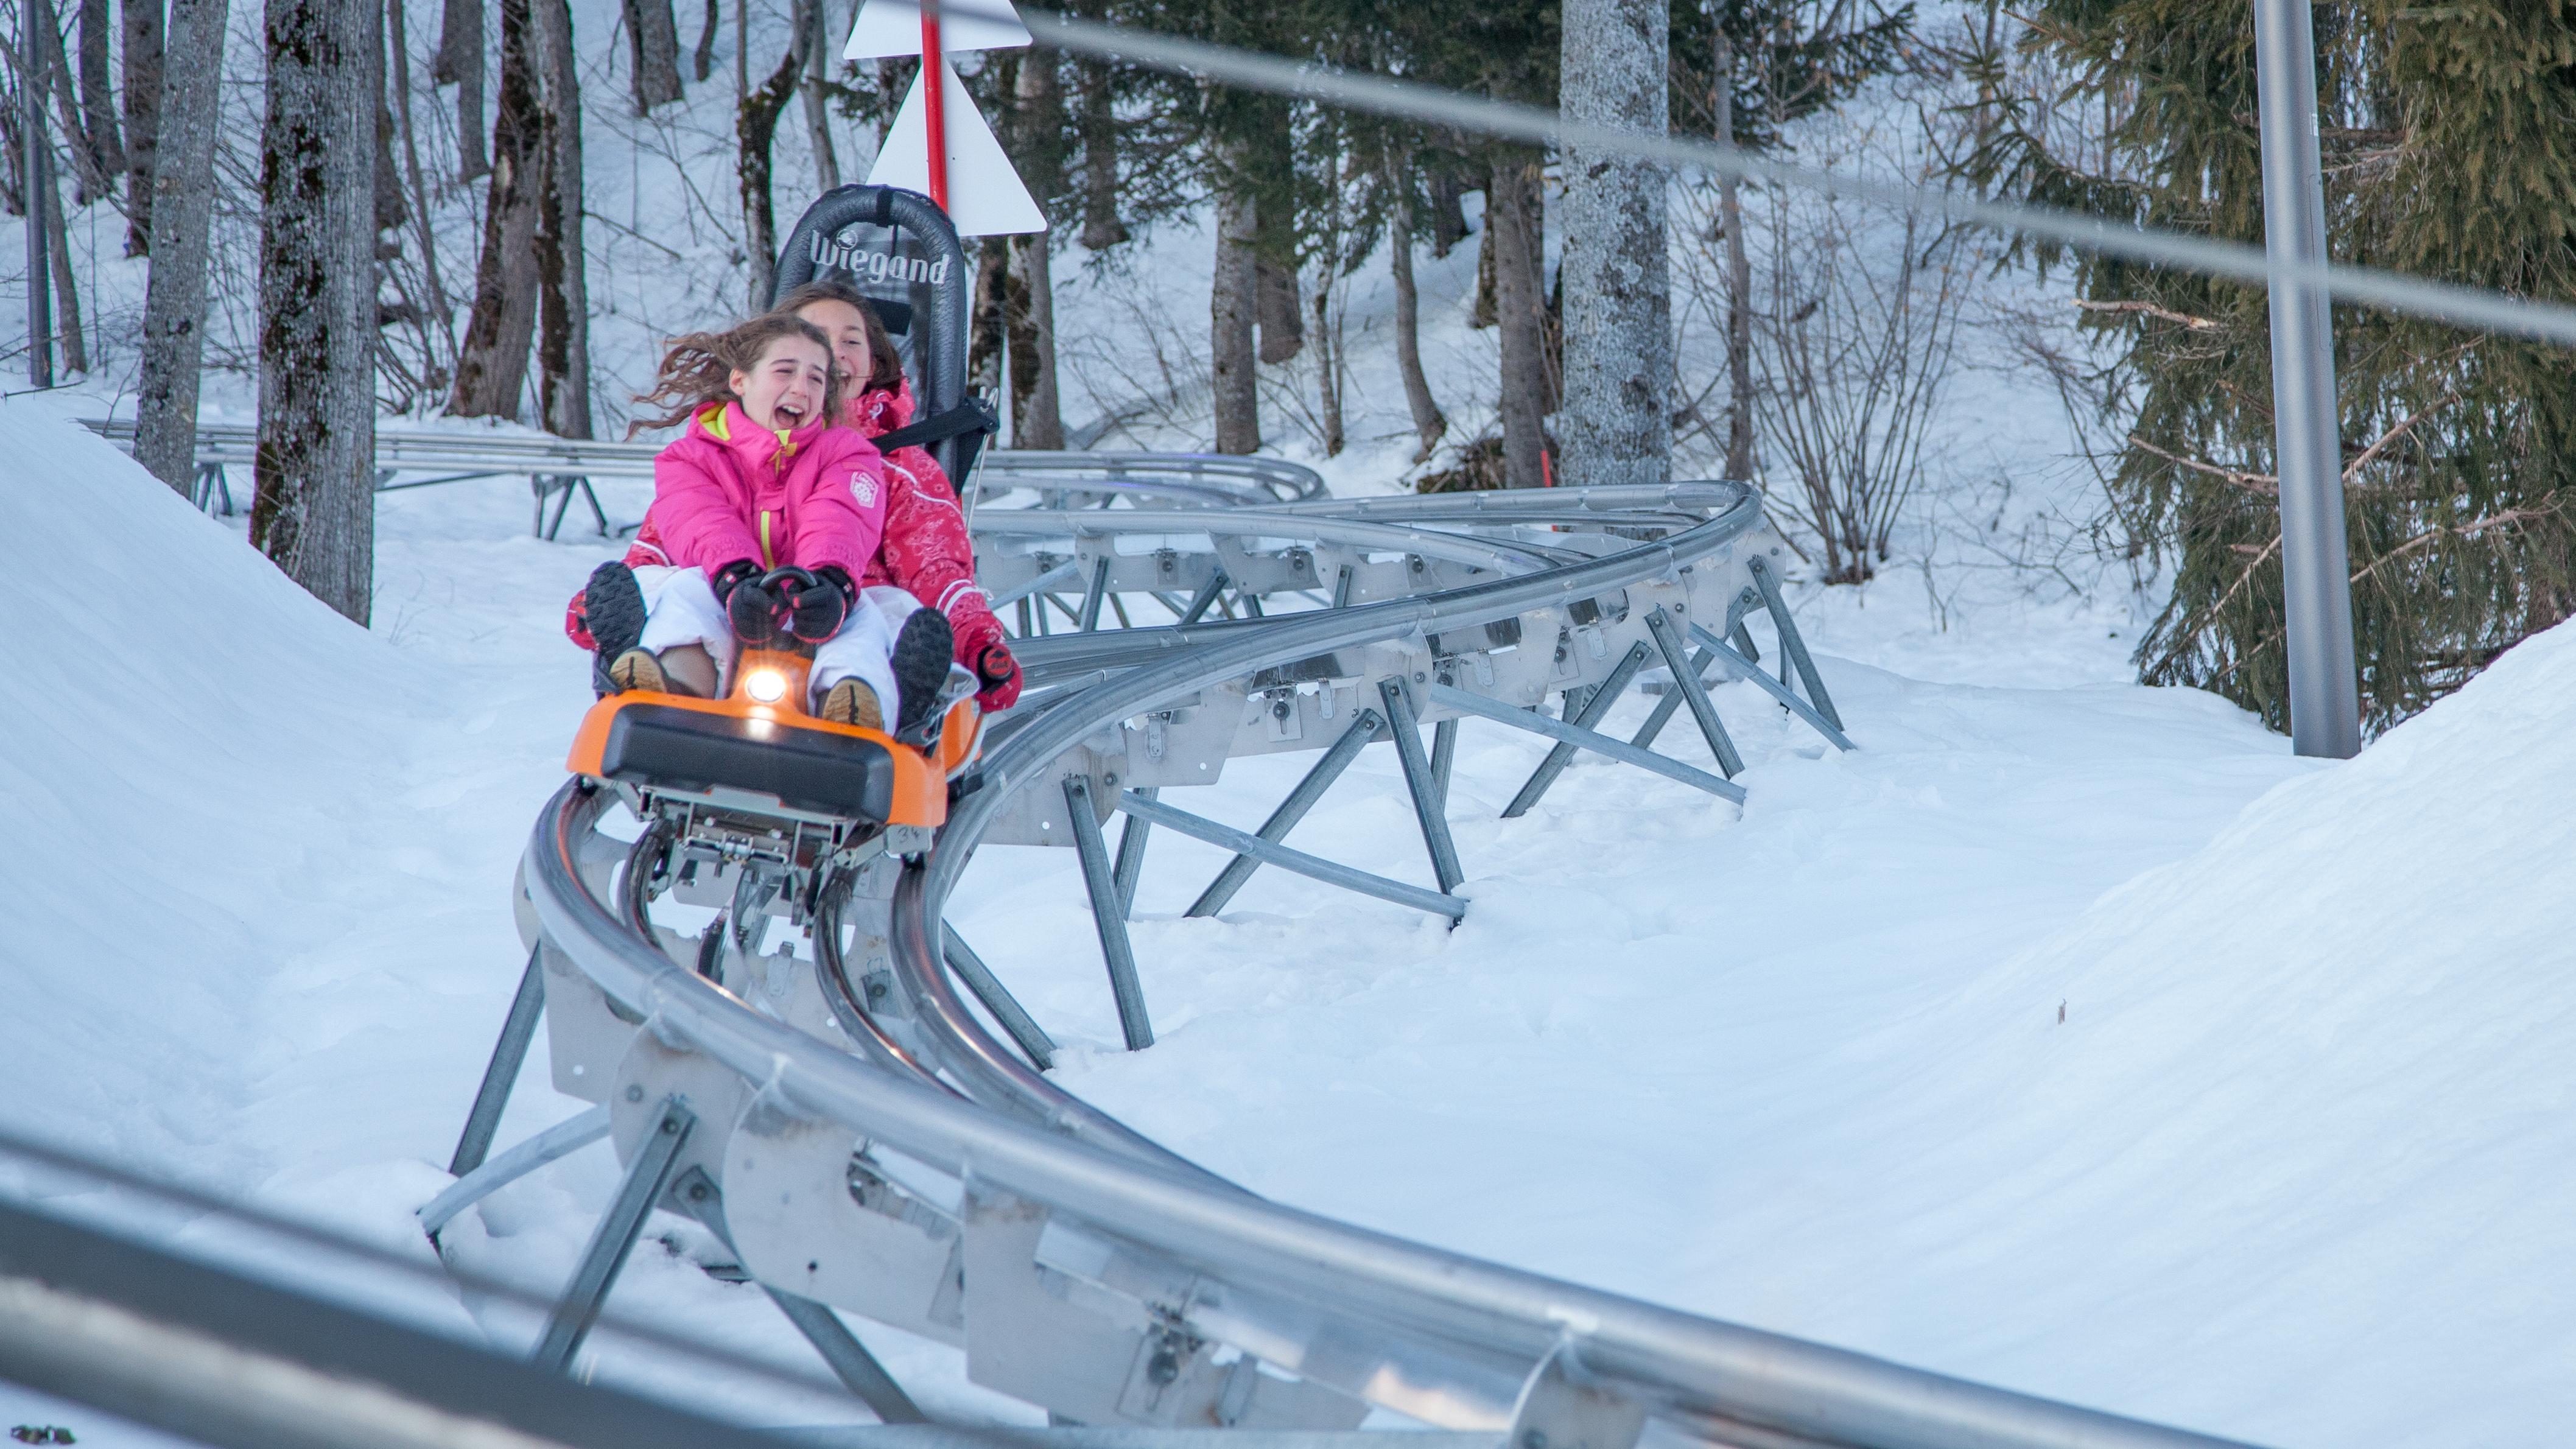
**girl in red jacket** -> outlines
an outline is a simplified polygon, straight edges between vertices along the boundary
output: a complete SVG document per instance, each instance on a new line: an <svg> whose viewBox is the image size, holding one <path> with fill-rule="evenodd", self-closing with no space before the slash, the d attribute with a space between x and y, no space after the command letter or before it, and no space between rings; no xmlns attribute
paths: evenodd
<svg viewBox="0 0 2576 1449"><path fill-rule="evenodd" d="M952 628L956 661L979 676L979 704L988 712L1009 707L1021 692L1021 673L984 592L976 585L974 551L955 489L929 453L920 447L901 447L884 458L885 521L881 545L862 576L868 600L882 608L908 608L914 600L942 612ZM819 330L832 346L847 425L872 439L912 422L914 404L899 357L875 309L850 285L829 279L801 285L781 300L775 311L792 314Z"/></svg>
<svg viewBox="0 0 2576 1449"><path fill-rule="evenodd" d="M664 359L657 388L640 401L678 405L668 416L637 425L656 428L686 419L686 431L655 459L655 497L627 561L600 566L577 604L574 635L589 634L605 688L719 694L740 642L765 645L789 637L813 647L812 706L826 720L910 732L928 715L948 668L952 642L945 617L929 609L897 622L875 608L859 607L858 579L877 552L886 512L883 463L873 442L836 422L842 409L830 345L816 329L790 316L771 313L721 334L701 333L677 340ZM766 572L793 565L813 573L815 584L761 585Z"/></svg>

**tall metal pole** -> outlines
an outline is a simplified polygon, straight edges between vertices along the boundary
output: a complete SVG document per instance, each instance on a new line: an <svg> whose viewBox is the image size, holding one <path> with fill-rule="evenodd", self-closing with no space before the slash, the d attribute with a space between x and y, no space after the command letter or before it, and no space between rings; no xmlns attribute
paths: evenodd
<svg viewBox="0 0 2576 1449"><path fill-rule="evenodd" d="M2255 0L2265 244L2271 271L2269 303L2277 466L2279 477L2292 741L2297 755L2348 759L2359 750L2359 716L2329 299L2323 285L2287 282L2287 267L2303 264L2321 268L2327 259L2310 0Z"/></svg>
<svg viewBox="0 0 2576 1449"><path fill-rule="evenodd" d="M927 183L931 199L944 212L950 210L947 168L944 81L945 67L937 0L925 0L920 9L926 144Z"/></svg>
<svg viewBox="0 0 2576 1449"><path fill-rule="evenodd" d="M20 172L24 204L27 268L28 367L31 386L42 389L53 386L50 258L46 207L54 203L50 173L50 148L43 106L44 51L38 43L36 6L23 0L19 3L22 161Z"/></svg>

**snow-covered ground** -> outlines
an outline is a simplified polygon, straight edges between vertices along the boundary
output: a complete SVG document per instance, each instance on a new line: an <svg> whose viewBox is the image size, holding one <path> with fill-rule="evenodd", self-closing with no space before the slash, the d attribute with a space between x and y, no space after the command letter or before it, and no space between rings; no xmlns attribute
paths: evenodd
<svg viewBox="0 0 2576 1449"><path fill-rule="evenodd" d="M2545 635L2348 766L2316 766L2212 696L2123 684L2124 617L1997 605L1940 633L1897 580L1805 604L1859 754L1836 755L1740 686L1719 701L1751 763L1743 810L1618 766L1580 762L1527 820L1494 819L1539 746L1468 724L1453 808L1474 906L1460 929L1266 872L1216 921L1177 920L1217 855L1158 835L1135 932L1160 1043L1123 1054L1070 860L1029 848L987 851L951 916L1066 1046L1066 1085L1208 1165L1283 1201L1624 1292L2039 1392L2281 1444L2548 1443L2576 1403L2576 1319L2548 1288L2569 1252L2570 955L2567 703L2576 699L2576 635ZM39 399L0 406L0 641L0 810L10 823L7 1123L427 1255L407 1216L431 1192L521 963L505 900L512 865L586 695L580 660L556 634L561 603L609 544L527 538L524 485L500 479L386 497L373 635L341 622ZM463 1263L545 1284L567 1272L614 1172L594 1151L512 1189L450 1233ZM805 1351L753 1292L699 1274L690 1230L667 1226L676 1250L639 1252L616 1304L792 1365ZM1406 879L1428 880L1390 762L1371 751L1300 830L1296 844ZM597 1375L682 1390L756 1420L823 1421L836 1411L706 1374L680 1381L611 1346ZM940 1350L860 1326L917 1393L948 1412L1011 1416ZM1251 822L1304 764L1294 756L1240 762L1193 807ZM504 1132L512 1138L574 1110L532 1066ZM106 1428L38 1405L21 1417Z"/></svg>

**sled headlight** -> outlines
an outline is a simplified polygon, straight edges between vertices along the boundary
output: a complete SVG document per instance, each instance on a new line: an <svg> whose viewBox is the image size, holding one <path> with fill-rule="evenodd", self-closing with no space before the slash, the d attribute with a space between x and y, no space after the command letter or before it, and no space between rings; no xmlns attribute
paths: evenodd
<svg viewBox="0 0 2576 1449"><path fill-rule="evenodd" d="M786 690L786 680L783 674L775 669L762 668L751 671L745 678L744 691L749 698L761 704L774 705L784 698Z"/></svg>

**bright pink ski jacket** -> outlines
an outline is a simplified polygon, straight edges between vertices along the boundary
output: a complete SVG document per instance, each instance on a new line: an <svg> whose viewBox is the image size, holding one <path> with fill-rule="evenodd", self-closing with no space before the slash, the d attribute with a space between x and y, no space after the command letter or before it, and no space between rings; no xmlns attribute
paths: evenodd
<svg viewBox="0 0 2576 1449"><path fill-rule="evenodd" d="M863 575L878 548L884 528L886 491L882 458L872 441L850 428L817 423L783 435L752 423L736 403L703 409L689 420L685 432L655 458L655 496L639 534L639 548L648 532L660 557L643 561L702 568L711 575L737 560L751 559L765 569L794 565L810 569L837 565L855 579Z"/></svg>

